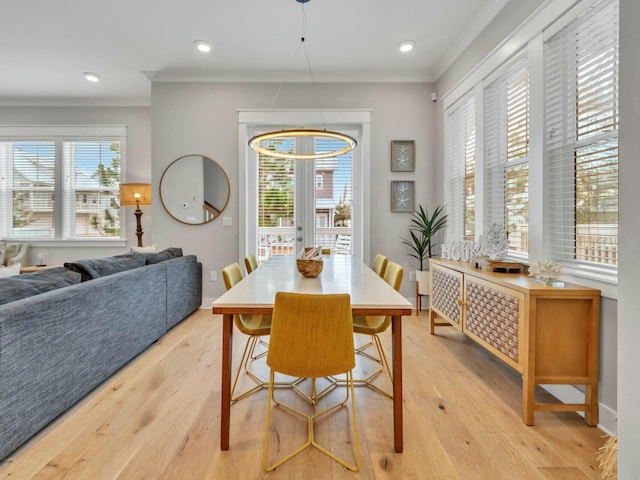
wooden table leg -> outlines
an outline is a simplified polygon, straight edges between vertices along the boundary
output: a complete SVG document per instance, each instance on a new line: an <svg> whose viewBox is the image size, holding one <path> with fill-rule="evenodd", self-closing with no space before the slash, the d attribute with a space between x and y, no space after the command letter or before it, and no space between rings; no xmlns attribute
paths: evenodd
<svg viewBox="0 0 640 480"><path fill-rule="evenodd" d="M221 436L220 445L221 450L229 450L230 424L231 392L231 373L232 353L233 315L224 313L223 318L222 358L221 393L221 423L220 432Z"/></svg>
<svg viewBox="0 0 640 480"><path fill-rule="evenodd" d="M402 381L402 346L401 323L402 316L394 315L392 318L392 352L393 374L393 407L394 429L394 444L395 452L399 453L403 453L403 418Z"/></svg>

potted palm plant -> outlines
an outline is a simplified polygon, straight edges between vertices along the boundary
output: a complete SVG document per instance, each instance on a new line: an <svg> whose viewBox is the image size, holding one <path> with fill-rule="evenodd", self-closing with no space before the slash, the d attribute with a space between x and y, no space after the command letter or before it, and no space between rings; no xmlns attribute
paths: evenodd
<svg viewBox="0 0 640 480"><path fill-rule="evenodd" d="M402 243L406 245L410 248L409 256L416 258L419 262L419 270L416 271L416 280L418 283L418 293L425 295L429 295L430 288L428 266L428 259L432 258L433 248L439 244L435 238L436 234L445 228L447 224L448 214L444 214L444 206L437 206L432 214L420 204L417 211L412 212L409 230L409 238L402 238Z"/></svg>

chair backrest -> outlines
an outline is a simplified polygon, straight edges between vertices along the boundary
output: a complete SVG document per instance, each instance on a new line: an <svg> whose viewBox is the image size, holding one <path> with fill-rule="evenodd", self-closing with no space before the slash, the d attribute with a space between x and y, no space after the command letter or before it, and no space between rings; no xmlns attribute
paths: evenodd
<svg viewBox="0 0 640 480"><path fill-rule="evenodd" d="M250 254L245 257L244 261L247 273L248 274L252 273L254 270L258 268L258 263L255 254Z"/></svg>
<svg viewBox="0 0 640 480"><path fill-rule="evenodd" d="M298 377L315 378L348 372L355 367L355 359L353 333L353 323L350 298L350 294L304 294L288 292L276 292L269 343L269 349L266 362L269 367L278 372Z"/></svg>
<svg viewBox="0 0 640 480"><path fill-rule="evenodd" d="M380 277L384 278L385 273L388 260L387 257L381 254L377 254L374 260L372 267L373 271L379 275Z"/></svg>
<svg viewBox="0 0 640 480"><path fill-rule="evenodd" d="M384 276L384 280L390 285L397 291L399 291L401 284L403 276L403 269L400 265L392 261L387 264L386 270Z"/></svg>
<svg viewBox="0 0 640 480"><path fill-rule="evenodd" d="M224 267L222 271L225 286L227 290L231 289L234 285L240 282L243 278L242 273L240 267L237 262Z"/></svg>

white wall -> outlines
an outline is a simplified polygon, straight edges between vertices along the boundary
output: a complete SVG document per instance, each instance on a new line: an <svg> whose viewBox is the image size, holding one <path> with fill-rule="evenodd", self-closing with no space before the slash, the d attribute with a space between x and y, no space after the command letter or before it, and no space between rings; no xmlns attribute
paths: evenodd
<svg viewBox="0 0 640 480"><path fill-rule="evenodd" d="M150 107L9 107L1 106L0 111L0 124L9 125L127 125L127 131L125 163L123 167L123 181L132 182L149 182L151 178L151 159L150 144L151 136ZM136 221L132 208L125 208L122 214L124 219L123 225L126 230L127 247L55 247L51 246L30 248L31 264L39 263L36 255L40 251L47 251L46 264L60 264L72 260L107 256L124 252L130 245L137 246ZM144 233L143 240L144 245L152 244L152 219L150 207L143 207L142 225ZM157 188L153 188L152 201L158 204Z"/></svg>
<svg viewBox="0 0 640 480"><path fill-rule="evenodd" d="M164 169L174 159L188 153L203 154L216 160L228 173L231 186L231 198L223 215L232 217L233 227L223 227L220 217L209 224L193 226L179 224L165 213L157 201L153 207L153 231L156 244L182 246L185 252L196 254L203 263L203 297L215 298L225 290L221 278L215 283L210 282L208 272L214 270L218 272L226 265L239 260L238 231L239 220L238 203L238 144L237 109L269 108L279 84L160 83L153 83L152 88L152 176L154 185L158 183ZM416 202L432 206L442 201L438 194L441 190L435 155L435 104L429 99L434 86L429 84L285 84L274 108L327 108L372 109L371 141L371 227L368 233L372 257L379 252L402 264L406 271L401 292L408 298L414 298L416 284L409 282L409 271L417 268L398 237L406 235L409 222L408 213L390 213L390 182L394 179L416 179ZM416 139L416 172L405 174L390 172L390 142L394 139Z"/></svg>
<svg viewBox="0 0 640 480"><path fill-rule="evenodd" d="M620 145L620 251L618 319L618 433L619 439L618 464L618 478L622 480L637 479L640 474L640 392L640 381L638 370L640 363L640 350L637 345L640 338L640 318L637 298L639 287L640 257L637 250L640 237L640 218L638 214L638 181L640 177L640 157L638 146L638 135L640 131L640 33L636 23L640 15L640 2L636 0L620 0L620 96L621 100L619 141Z"/></svg>

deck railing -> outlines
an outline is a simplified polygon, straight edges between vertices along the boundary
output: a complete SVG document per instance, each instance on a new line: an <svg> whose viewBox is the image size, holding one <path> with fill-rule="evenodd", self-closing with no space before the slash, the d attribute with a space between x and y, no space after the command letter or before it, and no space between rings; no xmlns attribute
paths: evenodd
<svg viewBox="0 0 640 480"><path fill-rule="evenodd" d="M258 227L258 262L261 263L265 261L272 255L290 255L295 254L295 248L296 236L295 227ZM339 253L351 253L351 242L350 242L352 230L350 227L316 227L316 238L313 246L319 246L330 249ZM346 236L350 241L344 241ZM336 242L340 237L340 242ZM339 247L337 251L335 247Z"/></svg>

